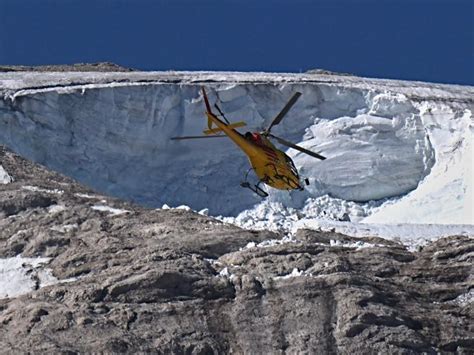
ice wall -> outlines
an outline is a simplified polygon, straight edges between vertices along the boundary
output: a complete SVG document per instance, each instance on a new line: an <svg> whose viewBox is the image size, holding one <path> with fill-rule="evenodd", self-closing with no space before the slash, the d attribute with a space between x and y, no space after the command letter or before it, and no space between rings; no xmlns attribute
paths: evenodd
<svg viewBox="0 0 474 355"><path fill-rule="evenodd" d="M142 82L135 80L125 83L112 76L106 84L96 77L87 79L75 75L74 80L61 77L62 82L51 83L46 76L8 78L0 81L7 89L0 101L0 141L22 155L73 177L95 189L149 206L186 204L195 209L209 208L211 214L235 215L260 203L261 199L238 186L249 166L246 157L226 138L194 141L170 141L171 136L200 134L206 125L200 87L206 85L212 102L218 102L230 121L245 120L250 131L265 128L295 91L301 91L303 95L274 133L328 157L326 161L319 161L289 149L302 175L310 178L311 184L305 192L283 192L270 189L270 201L283 203L287 207L302 209L310 202L326 196L334 201L354 201L362 204L372 200L389 201L392 207L423 186L425 199L436 193L429 184L437 186L443 171L448 171L468 158L467 146L472 137L466 134L472 127L472 88L421 85L412 83L340 77L322 80L281 79L279 75L243 79L236 74L232 79L207 80L196 73L197 80L158 80ZM452 205L454 215L467 215L456 219L459 224L469 217L469 206L463 205L472 173L456 171L446 184L461 197ZM372 217L396 221L397 212L386 216L380 211ZM428 179L436 171L435 179Z"/></svg>

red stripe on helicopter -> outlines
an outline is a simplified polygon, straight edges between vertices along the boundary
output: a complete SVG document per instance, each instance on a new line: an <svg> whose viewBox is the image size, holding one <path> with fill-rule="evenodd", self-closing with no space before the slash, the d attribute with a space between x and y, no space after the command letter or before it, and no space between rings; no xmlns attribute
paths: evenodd
<svg viewBox="0 0 474 355"><path fill-rule="evenodd" d="M276 152L272 149L265 146L261 146L261 147L265 152L266 154L271 156L275 158L277 158L277 156Z"/></svg>
<svg viewBox="0 0 474 355"><path fill-rule="evenodd" d="M277 157L275 156L269 155L271 154L266 154L267 158L272 162L274 163L278 163L279 161Z"/></svg>

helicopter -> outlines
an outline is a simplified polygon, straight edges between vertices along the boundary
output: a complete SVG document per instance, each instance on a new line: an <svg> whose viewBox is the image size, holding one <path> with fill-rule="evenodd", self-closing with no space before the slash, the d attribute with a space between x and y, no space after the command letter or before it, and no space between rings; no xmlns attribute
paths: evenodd
<svg viewBox="0 0 474 355"><path fill-rule="evenodd" d="M192 136L172 137L171 140L180 140L206 138L229 137L248 157L251 167L245 175L245 179L240 185L251 190L264 199L269 194L260 187L262 183L280 190L304 190L304 186L292 159L285 153L273 144L269 139L274 139L279 143L297 150L308 155L321 160L327 159L319 154L308 150L271 133L271 129L275 126L279 124L301 95L301 92L296 92L289 100L280 112L275 117L267 128L260 132L247 132L243 135L235 129L246 126L244 121L230 123L218 105L214 105L222 119L212 111L204 86L202 92L205 104L208 121L208 129L203 131L204 136ZM257 184L253 185L247 181L249 173L253 170L259 179ZM303 182L309 186L309 181L306 177Z"/></svg>

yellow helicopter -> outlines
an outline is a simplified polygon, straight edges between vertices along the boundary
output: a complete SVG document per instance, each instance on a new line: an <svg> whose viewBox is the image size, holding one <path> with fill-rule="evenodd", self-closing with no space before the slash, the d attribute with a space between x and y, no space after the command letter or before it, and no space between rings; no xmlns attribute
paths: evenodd
<svg viewBox="0 0 474 355"><path fill-rule="evenodd" d="M206 113L208 120L208 129L203 131L204 136L195 136L173 137L171 139L176 140L223 137L229 137L248 157L252 167L247 172L244 180L241 184L242 187L248 188L260 196L265 197L269 195L259 185L263 183L277 189L284 190L303 190L304 188L297 170L291 158L272 144L269 138L273 138L279 143L292 148L321 160L327 159L324 156L301 147L274 135L270 133L272 128L280 123L283 118L302 94L297 92L293 95L277 116L273 120L267 129L261 132L248 132L244 134L239 133L236 128L247 126L245 122L241 121L233 123L229 122L217 104L214 105L223 120L219 118L212 111L205 89L201 88L206 108ZM253 169L260 181L255 185L250 184L247 180L248 175ZM306 185L310 185L308 179L304 179Z"/></svg>

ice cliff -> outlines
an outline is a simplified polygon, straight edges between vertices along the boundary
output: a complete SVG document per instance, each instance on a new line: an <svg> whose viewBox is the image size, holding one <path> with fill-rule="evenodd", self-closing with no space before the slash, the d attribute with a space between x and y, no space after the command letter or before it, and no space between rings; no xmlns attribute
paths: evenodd
<svg viewBox="0 0 474 355"><path fill-rule="evenodd" d="M187 205L197 210L208 208L211 214L242 218L293 220L324 217L337 219L345 215L352 220L380 223L427 223L474 224L472 187L474 87L317 74L222 73L216 72L132 72L128 73L0 73L0 142L22 155L72 177L102 192L153 207ZM199 93L200 86L206 86L212 102L218 102L230 121L245 120L249 130L261 130L269 123L296 90L302 93L301 98L274 133L328 157L326 161L319 161L294 151L289 151L302 175L312 182L305 192L285 192L269 189L270 197L265 201L238 186L249 166L245 155L226 139L171 142L171 136L200 134L206 124L202 99ZM283 211L273 212L276 206L282 206Z"/></svg>

